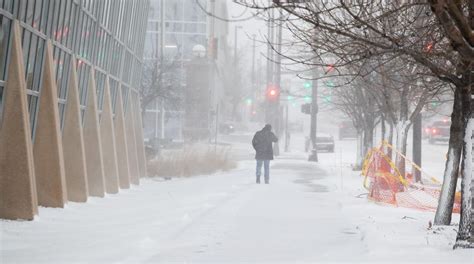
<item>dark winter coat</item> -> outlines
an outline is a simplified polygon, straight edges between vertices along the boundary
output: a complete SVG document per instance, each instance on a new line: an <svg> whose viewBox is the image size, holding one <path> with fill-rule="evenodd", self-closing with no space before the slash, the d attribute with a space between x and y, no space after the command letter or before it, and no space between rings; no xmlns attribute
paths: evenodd
<svg viewBox="0 0 474 264"><path fill-rule="evenodd" d="M273 143L278 141L278 140L274 133L264 128L256 133L253 138L252 143L254 150L255 148L256 154L255 159L258 160L273 160Z"/></svg>

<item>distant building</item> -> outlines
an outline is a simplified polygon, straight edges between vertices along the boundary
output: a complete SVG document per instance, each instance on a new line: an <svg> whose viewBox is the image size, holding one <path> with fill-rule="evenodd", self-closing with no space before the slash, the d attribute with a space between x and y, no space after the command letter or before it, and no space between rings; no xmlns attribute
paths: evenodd
<svg viewBox="0 0 474 264"><path fill-rule="evenodd" d="M172 87L172 94L161 94L146 107L146 112L144 116L144 132L146 138L163 138L182 139L182 133L184 109L183 104L185 96L184 92L186 85L186 66L193 57L193 48L198 45L205 46L207 56L211 62L215 57L214 71L218 66L219 56L227 46L227 23L217 19L213 19L206 14L205 10L210 11L215 4L215 13L219 16L227 17L227 6L226 1L199 1L200 5L195 0L170 0L164 1L164 48L161 47L162 40L161 27L161 0L150 0L149 18L145 43L144 58L145 67L162 69L157 64L163 63L166 69L163 76L162 83L154 83L155 87L163 86ZM213 31L217 41L212 42L210 38ZM213 92L213 101L209 103L215 106ZM174 96L179 100L168 99ZM162 101L162 96L169 96ZM165 109L164 114L161 114L161 109ZM217 52L217 56L209 52ZM151 85L150 81L144 85ZM164 131L160 129L164 124ZM161 51L165 52L162 58ZM150 71L145 74L150 75Z"/></svg>

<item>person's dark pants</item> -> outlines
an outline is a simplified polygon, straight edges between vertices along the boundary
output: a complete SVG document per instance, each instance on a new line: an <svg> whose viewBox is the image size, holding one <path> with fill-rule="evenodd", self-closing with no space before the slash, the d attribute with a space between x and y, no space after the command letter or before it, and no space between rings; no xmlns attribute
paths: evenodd
<svg viewBox="0 0 474 264"><path fill-rule="evenodd" d="M256 171L256 179L257 183L260 183L261 169L263 164L264 166L264 175L265 183L269 184L269 173L270 175L269 168L270 160L257 160Z"/></svg>

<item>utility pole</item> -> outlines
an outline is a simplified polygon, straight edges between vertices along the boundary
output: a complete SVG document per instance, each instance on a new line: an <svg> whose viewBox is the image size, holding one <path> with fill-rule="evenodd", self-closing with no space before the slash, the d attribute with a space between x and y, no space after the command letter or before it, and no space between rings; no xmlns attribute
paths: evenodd
<svg viewBox="0 0 474 264"><path fill-rule="evenodd" d="M253 101L251 106L249 120L251 121L255 120L253 118L253 114L256 108L255 106L257 101L257 89L256 82L255 63L256 41L256 36L254 33L252 36L252 62L251 79L252 97Z"/></svg>
<svg viewBox="0 0 474 264"><path fill-rule="evenodd" d="M160 77L160 84L162 88L164 84L163 80L164 78L163 70L164 72L164 59L165 53L164 55L165 37L165 0L161 0L160 21L160 70L161 68ZM165 101L163 97L161 100L161 112L160 110L161 116L161 139L165 139L165 107L164 105Z"/></svg>
<svg viewBox="0 0 474 264"><path fill-rule="evenodd" d="M276 73L274 77L275 79L275 86L279 89L281 95L281 62L282 58L281 54L282 48L282 21L283 15L280 11L280 20L278 24L277 39L277 52L275 52L275 61ZM275 131L279 138L282 134L282 112L280 108L280 96L276 102L274 108L274 117ZM275 155L279 155L280 151L279 146L279 142L274 143L274 149Z"/></svg>
<svg viewBox="0 0 474 264"><path fill-rule="evenodd" d="M211 65L209 74L210 82L210 98L215 99L210 101L216 106L214 111L215 115L214 123L215 122L214 140L215 146L215 151L217 148L218 135L219 119L219 101L218 94L216 90L215 79L215 61L217 57L218 50L217 43L215 35L215 17L211 15L210 20L210 37L209 35L210 42L208 45L208 54L212 55L208 57ZM214 14L216 13L216 5L215 0L210 0L211 8L211 13ZM211 125L211 122L208 124ZM211 127L208 128L211 130Z"/></svg>

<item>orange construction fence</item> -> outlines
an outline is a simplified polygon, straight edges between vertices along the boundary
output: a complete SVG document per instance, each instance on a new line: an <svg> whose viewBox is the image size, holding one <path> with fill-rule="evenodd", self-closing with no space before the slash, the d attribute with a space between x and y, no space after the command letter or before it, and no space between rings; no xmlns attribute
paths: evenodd
<svg viewBox="0 0 474 264"><path fill-rule="evenodd" d="M433 177L426 174L418 165L414 163L388 143L384 141L379 147L371 149L367 155L363 165L362 174L364 177L364 187L369 191L368 198L373 201L403 207L424 210L435 211L437 207L441 188L441 183ZM402 175L399 170L390 157L386 154L390 150L394 156L397 155L404 159L406 164L411 165L412 168L419 171L421 175L421 181L416 183L412 173L406 173L406 175ZM460 213L460 193L456 193L453 213Z"/></svg>

